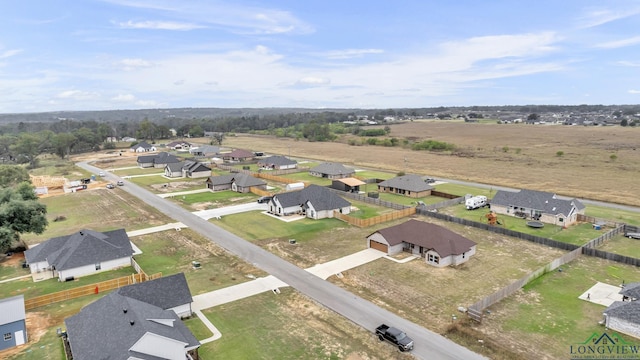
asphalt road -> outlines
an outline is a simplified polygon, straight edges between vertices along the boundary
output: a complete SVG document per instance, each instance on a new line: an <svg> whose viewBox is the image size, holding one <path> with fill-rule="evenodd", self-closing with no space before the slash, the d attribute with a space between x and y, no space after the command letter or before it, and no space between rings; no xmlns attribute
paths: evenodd
<svg viewBox="0 0 640 360"><path fill-rule="evenodd" d="M457 359L462 360L487 359L482 356L418 325L378 306L310 273L255 245L199 217L171 202L161 198L143 188L107 172L105 178L111 181L124 180L126 186L120 188L139 198L143 201L209 239L236 256L278 278L303 294L371 332L375 332L375 328L383 323L402 329L414 339L414 349L411 354L420 359L451 360ZM86 163L77 163L81 167L96 174L101 170Z"/></svg>

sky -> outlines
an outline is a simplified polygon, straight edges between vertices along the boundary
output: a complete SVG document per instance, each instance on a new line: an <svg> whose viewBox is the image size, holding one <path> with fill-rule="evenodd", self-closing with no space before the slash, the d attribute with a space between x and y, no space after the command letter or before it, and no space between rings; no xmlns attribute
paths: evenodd
<svg viewBox="0 0 640 360"><path fill-rule="evenodd" d="M403 0L393 1L371 0L271 0L267 1L165 0L22 0L0 2L0 113L196 107L248 108L275 107L384 109L429 107L548 104L563 105L596 104L640 104L640 0L501 0Z"/></svg>

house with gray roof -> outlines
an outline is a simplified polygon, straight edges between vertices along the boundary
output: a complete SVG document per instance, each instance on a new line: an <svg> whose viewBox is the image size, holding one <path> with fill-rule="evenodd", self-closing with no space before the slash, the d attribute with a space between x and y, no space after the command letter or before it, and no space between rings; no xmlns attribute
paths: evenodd
<svg viewBox="0 0 640 360"><path fill-rule="evenodd" d="M211 168L201 162L190 160L183 161L185 162L171 163L166 165L164 171L164 176L171 178L179 178L183 177L188 178L201 178L211 176Z"/></svg>
<svg viewBox="0 0 640 360"><path fill-rule="evenodd" d="M406 252L424 258L427 264L437 267L442 267L459 265L469 260L476 252L476 243L448 229L438 225L412 219L401 224L378 230L367 237L367 247L382 251L390 255Z"/></svg>
<svg viewBox="0 0 640 360"><path fill-rule="evenodd" d="M220 147L209 145L201 145L203 146L193 147L189 149L189 153L197 157L209 157L218 155L220 153L221 149Z"/></svg>
<svg viewBox="0 0 640 360"><path fill-rule="evenodd" d="M426 183L420 175L408 174L406 175L398 176L391 179L380 182L377 186L379 192L396 194L415 198L419 198L429 196L434 187Z"/></svg>
<svg viewBox="0 0 640 360"><path fill-rule="evenodd" d="M301 214L312 219L332 218L335 210L343 214L350 214L351 203L341 197L327 188L316 185L310 185L301 190L277 194L273 196L268 205L268 212L275 215L282 216L286 216L294 214Z"/></svg>
<svg viewBox="0 0 640 360"><path fill-rule="evenodd" d="M149 168L151 167L164 169L167 164L182 162L179 158L174 155L170 154L166 152L162 152L152 155L148 155L138 156L137 161L139 168Z"/></svg>
<svg viewBox="0 0 640 360"><path fill-rule="evenodd" d="M24 252L26 262L29 266L33 280L37 281L57 277L61 281L71 280L75 278L103 271L130 266L134 251L129 238L124 229L120 229L101 233L91 230L84 229L70 235L52 238L29 249Z"/></svg>
<svg viewBox="0 0 640 360"><path fill-rule="evenodd" d="M119 288L114 291L121 295L148 303L159 307L164 310L172 310L181 318L189 317L193 314L191 306L193 299L185 277L184 273L177 273L177 274L161 277L156 279L135 284Z"/></svg>
<svg viewBox="0 0 640 360"><path fill-rule="evenodd" d="M585 210L584 204L576 199L561 199L554 193L523 189L517 192L498 190L494 196L490 201L490 207L495 213L535 220L550 224L566 227L576 223L578 214L584 214Z"/></svg>
<svg viewBox="0 0 640 360"><path fill-rule="evenodd" d="M257 162L257 166L261 169L270 170L280 170L293 169L297 168L297 161L291 159L284 156L278 155L270 156L260 160Z"/></svg>
<svg viewBox="0 0 640 360"><path fill-rule="evenodd" d="M208 189L215 191L230 190L242 193L247 193L251 191L251 188L256 188L262 190L266 190L267 183L263 180L244 173L232 173L230 174L215 176L209 176L205 182Z"/></svg>
<svg viewBox="0 0 640 360"><path fill-rule="evenodd" d="M636 338L640 338L640 301L616 301L609 305L603 313L605 327L611 330L631 336Z"/></svg>
<svg viewBox="0 0 640 360"><path fill-rule="evenodd" d="M623 301L627 300L634 301L640 299L640 282L636 282L632 283L624 284L622 290L618 293L623 296Z"/></svg>
<svg viewBox="0 0 640 360"><path fill-rule="evenodd" d="M312 176L331 179L337 179L349 177L353 177L355 174L355 169L345 167L343 164L337 163L325 162L314 167L309 170L309 174Z"/></svg>
<svg viewBox="0 0 640 360"><path fill-rule="evenodd" d="M147 142L142 141L130 147L130 151L132 152L139 153L149 152L153 152L157 150L155 146L147 143Z"/></svg>
<svg viewBox="0 0 640 360"><path fill-rule="evenodd" d="M200 343L173 310L165 309L153 303L148 302L156 293L170 293L176 290L170 287L172 283L168 282L160 285L150 286L146 283L130 285L134 287L145 285L142 289L115 291L86 306L77 314L65 319L66 330L65 345L69 348L74 360L119 359L157 360L162 359L180 360L197 359ZM151 292L146 296L141 294L147 290Z"/></svg>
<svg viewBox="0 0 640 360"><path fill-rule="evenodd" d="M24 302L24 295L19 295L0 300L0 333L3 337L0 342L0 351L17 346L25 344L27 340L26 316Z"/></svg>
<svg viewBox="0 0 640 360"><path fill-rule="evenodd" d="M230 152L221 154L224 161L227 162L240 162L253 160L255 158L255 154L252 152L247 150L241 149L235 149Z"/></svg>

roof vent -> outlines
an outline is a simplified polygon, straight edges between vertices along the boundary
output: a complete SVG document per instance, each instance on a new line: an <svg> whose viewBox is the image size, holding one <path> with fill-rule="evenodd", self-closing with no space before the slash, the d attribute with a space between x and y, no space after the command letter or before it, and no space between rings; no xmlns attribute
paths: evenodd
<svg viewBox="0 0 640 360"><path fill-rule="evenodd" d="M125 313L126 314L128 310L126 309L128 308L123 308L123 313Z"/></svg>
<svg viewBox="0 0 640 360"><path fill-rule="evenodd" d="M133 326L135 323L135 321L133 320L131 320L129 321L131 326Z"/></svg>
<svg viewBox="0 0 640 360"><path fill-rule="evenodd" d="M80 236L84 236L84 235L83 231L81 231L79 232Z"/></svg>

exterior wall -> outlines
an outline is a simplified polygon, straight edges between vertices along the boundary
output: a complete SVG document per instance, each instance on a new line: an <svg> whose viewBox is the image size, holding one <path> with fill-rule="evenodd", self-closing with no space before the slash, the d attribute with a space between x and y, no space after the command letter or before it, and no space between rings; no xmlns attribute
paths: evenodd
<svg viewBox="0 0 640 360"><path fill-rule="evenodd" d="M182 177L182 172L171 172L167 167L165 170L165 176L172 178L175 178Z"/></svg>
<svg viewBox="0 0 640 360"><path fill-rule="evenodd" d="M468 261L470 257L474 255L476 252L476 246L473 246L470 250L463 254L456 255L452 255L451 258L451 265L459 265L463 263Z"/></svg>
<svg viewBox="0 0 640 360"><path fill-rule="evenodd" d="M100 272L128 266L131 266L131 257L124 257L122 258L106 261L100 263L101 268L100 270L96 270L95 264L87 265L71 269L64 270L62 271L58 271L58 277L62 282L67 278L72 276L76 278L83 276Z"/></svg>
<svg viewBox="0 0 640 360"><path fill-rule="evenodd" d="M150 168L154 166L153 163L138 163L139 167L142 168Z"/></svg>
<svg viewBox="0 0 640 360"><path fill-rule="evenodd" d="M24 320L20 320L11 323L0 325L0 336L3 336L0 339L0 350L2 350L17 346L18 343L25 344L27 340L26 324ZM12 336L10 340L4 341L3 335L10 332ZM18 331L22 331L22 339L15 338L19 335Z"/></svg>
<svg viewBox="0 0 640 360"><path fill-rule="evenodd" d="M606 317L606 327L612 330L616 331L632 336L636 338L640 338L640 327L638 324L632 323L623 319L607 316Z"/></svg>
<svg viewBox="0 0 640 360"><path fill-rule="evenodd" d="M215 186L211 184L207 184L208 188L212 190L213 191L217 191L228 190L232 188L231 184L225 184L217 185Z"/></svg>
<svg viewBox="0 0 640 360"><path fill-rule="evenodd" d="M431 195L431 190L427 190L419 192L414 192L402 189L390 187L378 186L378 190L379 192L396 194L405 196L413 198L419 198L429 196Z"/></svg>
<svg viewBox="0 0 640 360"><path fill-rule="evenodd" d="M557 217L554 215L545 213L541 214L539 221L544 222L542 223L552 224L560 226L567 226L575 224L577 221L577 216L578 212L574 212L571 216L567 217L563 215L558 215ZM512 216L513 218L515 210L506 206L501 205L491 204L490 209L496 213ZM523 210L517 210L523 212L529 216L531 215L531 209L527 209ZM559 218L563 218L564 220L560 222ZM585 211L581 211L582 213Z"/></svg>
<svg viewBox="0 0 640 360"><path fill-rule="evenodd" d="M451 265L452 261L451 256L445 257L440 257L440 255L436 252L432 250L430 251L425 252L425 259L426 263L432 266L440 268L445 267ZM432 254L439 257L439 261L438 263L430 262L429 259L429 254Z"/></svg>
<svg viewBox="0 0 640 360"><path fill-rule="evenodd" d="M196 172L188 173L187 176L191 178L206 178L210 176L211 176L211 171L204 171L202 172Z"/></svg>

